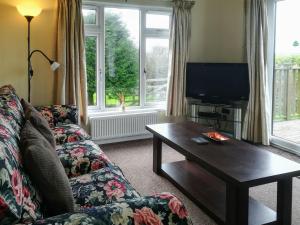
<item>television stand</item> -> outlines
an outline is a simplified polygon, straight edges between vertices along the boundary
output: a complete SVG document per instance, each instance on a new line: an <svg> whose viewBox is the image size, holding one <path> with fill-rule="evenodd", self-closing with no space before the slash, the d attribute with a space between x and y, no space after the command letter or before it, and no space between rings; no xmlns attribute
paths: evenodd
<svg viewBox="0 0 300 225"><path fill-rule="evenodd" d="M246 106L246 102L235 102L227 104L221 103L220 104L204 102L196 99L188 99L188 110L187 114L188 120L193 121L198 123L212 128L218 131L235 138L236 139L241 140L243 119L244 117L243 113Z"/></svg>

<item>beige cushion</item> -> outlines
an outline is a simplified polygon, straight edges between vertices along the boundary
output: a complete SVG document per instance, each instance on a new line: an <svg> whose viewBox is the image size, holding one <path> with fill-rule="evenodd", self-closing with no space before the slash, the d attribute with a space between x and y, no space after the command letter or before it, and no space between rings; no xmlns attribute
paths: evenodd
<svg viewBox="0 0 300 225"><path fill-rule="evenodd" d="M45 207L45 213L47 216L51 216L74 211L74 200L71 189L70 184L64 169L58 157L53 148L45 138L40 134L38 130L34 128L30 121L26 121L25 125L21 132L21 150L24 167L34 185L40 193Z"/></svg>
<svg viewBox="0 0 300 225"><path fill-rule="evenodd" d="M25 113L25 119L30 121L33 126L45 137L55 150L55 148L56 144L54 135L47 121L42 115L42 114L37 111L31 104L22 99L21 102L22 105Z"/></svg>

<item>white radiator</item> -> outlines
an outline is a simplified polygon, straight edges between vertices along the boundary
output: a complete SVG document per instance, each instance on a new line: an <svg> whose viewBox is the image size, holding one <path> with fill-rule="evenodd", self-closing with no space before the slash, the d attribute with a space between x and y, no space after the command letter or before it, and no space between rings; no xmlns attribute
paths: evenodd
<svg viewBox="0 0 300 225"><path fill-rule="evenodd" d="M94 141L100 144L109 143L139 139L151 137L151 135L145 128L146 125L154 124L158 122L158 113L156 110L151 112L131 113L122 113L114 115L105 115L90 117L91 136Z"/></svg>

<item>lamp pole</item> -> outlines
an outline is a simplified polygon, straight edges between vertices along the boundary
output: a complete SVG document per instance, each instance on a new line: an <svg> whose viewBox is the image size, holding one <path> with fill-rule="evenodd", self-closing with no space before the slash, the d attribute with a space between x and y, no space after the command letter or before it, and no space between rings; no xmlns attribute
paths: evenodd
<svg viewBox="0 0 300 225"><path fill-rule="evenodd" d="M31 65L29 57L30 57L30 53L31 49L30 44L30 25L31 21L33 18L33 16L25 16L26 20L27 18L28 24L28 38L27 36L28 50L27 58L28 66L28 101L30 104L31 98L31 71L30 73L31 69Z"/></svg>
<svg viewBox="0 0 300 225"><path fill-rule="evenodd" d="M23 15L26 19L28 23L28 31L27 40L28 50L27 55L28 71L28 102L31 102L31 80L33 76L33 71L31 63L31 57L35 52L39 52L41 54L48 60L51 67L52 71L54 71L60 66L59 63L55 62L54 60L50 60L45 53L44 53L40 50L35 50L31 52L30 28L31 22L33 18L41 13L41 9L31 4L24 4L22 5L18 5L17 8L21 15Z"/></svg>

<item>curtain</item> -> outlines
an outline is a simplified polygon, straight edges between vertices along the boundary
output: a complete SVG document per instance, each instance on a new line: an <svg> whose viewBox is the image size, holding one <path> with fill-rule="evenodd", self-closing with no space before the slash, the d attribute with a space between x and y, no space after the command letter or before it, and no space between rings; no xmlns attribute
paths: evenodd
<svg viewBox="0 0 300 225"><path fill-rule="evenodd" d="M186 102L185 101L185 93L186 71L186 64L188 60L189 56L190 47L191 29L191 9L195 3L194 1L175 0L173 4L173 11L171 27L170 52L169 78L168 87L168 92L167 115L170 116L180 116L185 115Z"/></svg>
<svg viewBox="0 0 300 225"><path fill-rule="evenodd" d="M57 59L61 66L58 71L56 84L57 86L55 104L72 104L78 106L81 118L87 124L87 91L86 82L87 78L86 74L85 57L84 29L84 25L82 13L82 4L81 0L59 0L58 3L57 50Z"/></svg>
<svg viewBox="0 0 300 225"><path fill-rule="evenodd" d="M243 132L243 139L255 143L260 144L269 145L270 125L270 114L271 108L269 102L267 76L267 51L268 41L267 6L266 0L247 0L246 5L246 31L247 53L247 58L249 69L250 91L249 101L244 123Z"/></svg>

